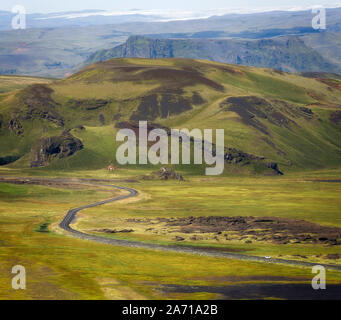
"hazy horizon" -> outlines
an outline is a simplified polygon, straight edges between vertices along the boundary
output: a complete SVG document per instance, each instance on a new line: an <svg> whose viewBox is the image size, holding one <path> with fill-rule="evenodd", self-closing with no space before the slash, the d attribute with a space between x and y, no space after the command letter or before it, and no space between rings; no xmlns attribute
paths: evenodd
<svg viewBox="0 0 341 320"><path fill-rule="evenodd" d="M105 10L102 14L107 15L141 14L173 18L192 18L231 13L247 13L271 11L282 10L286 11L289 10L297 11L302 10L308 10L313 7L320 6L328 8L334 7L341 7L341 1L329 1L307 0L300 1L299 5L294 0L279 0L275 3L268 0L255 1L249 0L242 0L237 3L233 1L219 0L213 0L209 2L191 0L187 1L173 0L172 2L162 3L153 0L145 1L142 8L139 0L129 0L122 3L116 3L113 5L111 1L105 0L92 1L86 0L79 0L71 1L62 0L53 3L42 0L22 0L19 2L16 0L9 0L4 3L0 4L0 10L5 11L11 11L14 6L21 5L25 7L27 13L40 13L44 14L51 13L65 13L94 10L96 11ZM71 16L67 18L73 18L76 16Z"/></svg>

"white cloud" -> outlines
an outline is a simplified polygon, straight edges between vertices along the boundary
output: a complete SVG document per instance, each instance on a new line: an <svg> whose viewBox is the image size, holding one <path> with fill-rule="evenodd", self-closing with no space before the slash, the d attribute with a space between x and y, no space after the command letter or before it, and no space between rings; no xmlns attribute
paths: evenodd
<svg viewBox="0 0 341 320"><path fill-rule="evenodd" d="M295 7L283 6L273 7L252 8L248 9L242 8L232 8L228 9L224 8L211 10L199 11L188 11L166 10L161 10L157 9L153 10L138 10L138 9L123 11L97 11L79 12L63 14L50 14L45 17L36 18L39 20L54 19L69 19L84 18L92 16L122 16L141 15L151 17L151 21L166 21L187 20L208 18L214 16L221 16L227 14L247 14L263 12L268 12L277 10L290 11L296 11L309 10L316 7L322 7L320 6L315 6L305 7L299 6ZM341 2L337 5L332 6L334 8L341 7ZM325 6L327 8L331 8L331 6Z"/></svg>

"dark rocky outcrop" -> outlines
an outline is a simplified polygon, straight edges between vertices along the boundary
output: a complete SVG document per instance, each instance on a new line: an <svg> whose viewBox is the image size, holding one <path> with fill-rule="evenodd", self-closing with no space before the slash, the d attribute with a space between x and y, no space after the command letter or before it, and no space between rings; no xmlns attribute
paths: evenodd
<svg viewBox="0 0 341 320"><path fill-rule="evenodd" d="M310 108L304 107L300 107L300 111L301 111L306 114L309 115L313 115L314 114L312 110Z"/></svg>
<svg viewBox="0 0 341 320"><path fill-rule="evenodd" d="M138 139L139 135L139 122L137 121L122 121L124 122L120 122L115 125L115 128L120 129L129 129L133 131ZM156 123L148 122L147 125L147 133L149 134L152 130L159 129L165 130L169 136L171 134L171 130L170 129L166 127Z"/></svg>
<svg viewBox="0 0 341 320"><path fill-rule="evenodd" d="M83 143L78 139L73 136L68 132L64 131L60 136L55 136L39 139L31 149L31 155L30 159L31 167L39 167L48 165L52 159L56 158L60 159L69 157L79 151L83 149Z"/></svg>
<svg viewBox="0 0 341 320"><path fill-rule="evenodd" d="M269 131L267 127L261 120L265 120L272 124L277 126L289 128L289 124L294 124L294 121L284 114L284 112L278 107L283 103L280 101L276 101L276 107L270 102L262 98L255 96L242 96L240 97L231 97L222 102L220 106L225 111L232 111L238 114L241 118L243 122L247 125L251 126L265 134L269 136ZM289 110L290 106L284 106Z"/></svg>
<svg viewBox="0 0 341 320"><path fill-rule="evenodd" d="M332 260L336 260L341 259L341 254L328 254L324 257L327 259Z"/></svg>
<svg viewBox="0 0 341 320"><path fill-rule="evenodd" d="M281 175L283 175L283 172L280 171L279 168L278 164L274 162L269 162L265 164L266 167L273 170L276 174Z"/></svg>
<svg viewBox="0 0 341 320"><path fill-rule="evenodd" d="M225 162L230 165L251 166L249 165L256 167L257 171L266 174L267 169L270 169L270 174L279 175L284 175L279 169L278 164L274 162L267 162L265 158L263 157L252 155L236 149L228 148L225 154Z"/></svg>
<svg viewBox="0 0 341 320"><path fill-rule="evenodd" d="M99 121L102 126L106 125L105 124L105 116L102 114L100 114L99 117Z"/></svg>
<svg viewBox="0 0 341 320"><path fill-rule="evenodd" d="M193 108L193 105L201 105L206 101L197 93L193 94L192 98L187 98L182 96L181 93L175 93L171 93L153 94L143 97L138 108L131 117L131 120L154 120L157 118L161 118L163 119L173 115L177 115L190 110Z"/></svg>
<svg viewBox="0 0 341 320"><path fill-rule="evenodd" d="M19 119L17 118L13 118L9 121L8 125L8 129L14 133L15 135L19 136L23 135L24 131L23 127Z"/></svg>
<svg viewBox="0 0 341 320"><path fill-rule="evenodd" d="M136 112L131 116L131 120L142 120L146 119L149 120L153 120L159 117L162 118L166 118L171 115L175 115L192 109L191 103L180 95L163 94L160 102L157 94L153 94L142 98L141 102Z"/></svg>
<svg viewBox="0 0 341 320"><path fill-rule="evenodd" d="M179 241L177 242L185 241L185 238L177 236L176 237L172 239L175 241Z"/></svg>
<svg viewBox="0 0 341 320"><path fill-rule="evenodd" d="M82 125L79 125L74 128L82 131L86 130L86 128Z"/></svg>
<svg viewBox="0 0 341 320"><path fill-rule="evenodd" d="M0 157L0 166L6 165L12 163L16 161L21 157L19 156L7 156L3 157Z"/></svg>
<svg viewBox="0 0 341 320"><path fill-rule="evenodd" d="M333 124L340 125L341 125L341 111L334 111L336 112L332 112L330 116L330 120Z"/></svg>
<svg viewBox="0 0 341 320"><path fill-rule="evenodd" d="M228 148L226 153L225 156L225 161L228 163L232 164L237 164L243 162L248 162L254 160L263 160L266 158L249 154L239 150L232 148Z"/></svg>
<svg viewBox="0 0 341 320"><path fill-rule="evenodd" d="M24 120L32 120L37 119L46 120L55 124L60 127L64 125L64 119L55 109L58 104L52 98L53 90L46 85L40 84L34 84L24 89L19 95L19 100L21 105L21 109L18 113L18 116Z"/></svg>
<svg viewBox="0 0 341 320"><path fill-rule="evenodd" d="M182 176L171 169L169 168L161 168L160 171L159 171L155 173L159 178L161 180L175 180L184 181L184 179Z"/></svg>
<svg viewBox="0 0 341 320"><path fill-rule="evenodd" d="M162 167L159 171L155 172L154 172L149 176L143 176L142 179L144 180L157 179L166 181L169 180L173 180L184 181L184 180L183 176L179 174L172 170L173 169Z"/></svg>
<svg viewBox="0 0 341 320"><path fill-rule="evenodd" d="M94 99L80 100L76 100L72 99L67 102L67 107L71 108L72 109L77 109L81 108L85 110L90 111L100 109L106 106L112 102L110 100L100 99Z"/></svg>
<svg viewBox="0 0 341 320"><path fill-rule="evenodd" d="M133 233L134 231L133 229L129 229L117 230L105 229L101 229L99 230L95 230L95 232L105 233L109 234L124 233Z"/></svg>
<svg viewBox="0 0 341 320"><path fill-rule="evenodd" d="M172 230L184 234L213 233L220 234L224 232L230 231L238 233L241 238L246 237L252 237L257 241L269 241L277 244L296 243L321 244L334 246L341 245L341 228L324 226L309 222L309 221L286 218L274 217L235 217L210 216L206 217L165 218L159 218L159 222L165 223L169 227L178 227L178 230Z"/></svg>

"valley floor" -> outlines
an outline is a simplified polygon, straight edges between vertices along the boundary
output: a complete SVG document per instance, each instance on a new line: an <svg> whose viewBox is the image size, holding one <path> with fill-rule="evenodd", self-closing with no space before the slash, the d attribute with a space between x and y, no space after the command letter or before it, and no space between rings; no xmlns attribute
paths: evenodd
<svg viewBox="0 0 341 320"><path fill-rule="evenodd" d="M318 293L311 288L312 273L310 268L194 255L183 253L157 251L108 245L72 238L57 226L68 210L98 201L115 197L123 192L111 188L77 184L77 179L112 180L112 184L134 188L140 192L137 197L86 210L79 213L73 228L86 233L114 239L183 247L203 247L207 249L246 255L305 261L321 264L341 265L341 245L336 238L341 227L341 183L341 170L328 170L291 174L281 177L230 177L212 178L193 176L185 177L185 182L151 180L146 182L140 178L147 173L142 170L120 170L110 174L104 170L92 171L76 171L18 170L1 168L0 175L2 179L12 177L28 177L46 181L43 186L30 184L28 179L20 184L0 183L0 260L0 299L222 299L262 298L309 299L340 298L341 273L330 269L327 273L327 291ZM27 291L15 291L11 289L11 270L14 265L26 266L27 278ZM52 178L59 178L59 183L48 181ZM312 230L309 235L305 229L307 225ZM276 227L269 228L269 223L276 223ZM258 223L265 223L266 227L260 228ZM302 232L306 237L298 237Z"/></svg>

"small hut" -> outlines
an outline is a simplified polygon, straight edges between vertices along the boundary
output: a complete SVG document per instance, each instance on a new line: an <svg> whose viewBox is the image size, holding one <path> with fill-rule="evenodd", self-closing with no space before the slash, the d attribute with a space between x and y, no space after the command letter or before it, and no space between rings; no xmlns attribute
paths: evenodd
<svg viewBox="0 0 341 320"><path fill-rule="evenodd" d="M107 170L110 172L112 172L116 170L116 167L112 165L108 166Z"/></svg>

